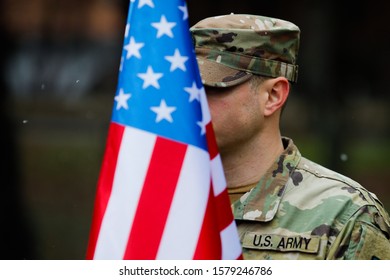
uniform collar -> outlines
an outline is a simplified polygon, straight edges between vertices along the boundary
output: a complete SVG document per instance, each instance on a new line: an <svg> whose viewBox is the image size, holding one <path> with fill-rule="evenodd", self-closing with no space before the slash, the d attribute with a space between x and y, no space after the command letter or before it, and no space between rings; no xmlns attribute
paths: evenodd
<svg viewBox="0 0 390 280"><path fill-rule="evenodd" d="M243 195L240 199L233 203L232 207L235 219L242 220L249 220L265 222L273 219L279 207L282 198L285 192L287 183L291 174L295 169L301 158L301 155L291 139L287 138L282 138L285 149L276 161L272 165L254 188L249 192Z"/></svg>

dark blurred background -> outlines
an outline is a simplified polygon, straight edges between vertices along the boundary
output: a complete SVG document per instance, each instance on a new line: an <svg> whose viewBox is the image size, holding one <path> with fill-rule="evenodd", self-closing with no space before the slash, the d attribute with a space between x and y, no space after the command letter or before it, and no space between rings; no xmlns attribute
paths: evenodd
<svg viewBox="0 0 390 280"><path fill-rule="evenodd" d="M115 92L125 24L130 0L2 0L0 8L1 56L0 94L3 156L1 162L2 191L0 205L1 230L0 235L3 244L0 252L0 259L85 259L97 180L100 169ZM245 13L265 15L290 20L301 28L301 48L298 62L300 66L299 81L292 91L283 118L283 134L292 137L305 156L356 180L379 197L390 211L389 128L390 25L386 1L346 1L342 0L316 1L281 1L188 0L191 25L205 17L229 13Z"/></svg>

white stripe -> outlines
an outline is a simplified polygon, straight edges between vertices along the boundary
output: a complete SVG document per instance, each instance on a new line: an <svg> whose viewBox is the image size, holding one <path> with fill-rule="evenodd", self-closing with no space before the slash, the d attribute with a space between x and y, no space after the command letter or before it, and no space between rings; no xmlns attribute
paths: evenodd
<svg viewBox="0 0 390 280"><path fill-rule="evenodd" d="M217 196L223 192L226 188L227 185L221 160L219 153L215 158L211 160L211 174L213 185L214 195Z"/></svg>
<svg viewBox="0 0 390 280"><path fill-rule="evenodd" d="M113 183L112 191L102 223L95 251L94 259L122 259L125 251L131 227L146 174L155 143L156 138L154 134L147 133L137 129L127 127L125 129L121 144Z"/></svg>
<svg viewBox="0 0 390 280"><path fill-rule="evenodd" d="M234 219L231 224L222 231L221 231L222 253L222 259L225 260L235 260L241 255L242 251L241 245L238 237L236 225Z"/></svg>
<svg viewBox="0 0 390 280"><path fill-rule="evenodd" d="M173 199L165 228L156 259L192 259L196 248L203 222L209 195L210 185L209 154L203 150L189 145L186 153L178 183Z"/></svg>

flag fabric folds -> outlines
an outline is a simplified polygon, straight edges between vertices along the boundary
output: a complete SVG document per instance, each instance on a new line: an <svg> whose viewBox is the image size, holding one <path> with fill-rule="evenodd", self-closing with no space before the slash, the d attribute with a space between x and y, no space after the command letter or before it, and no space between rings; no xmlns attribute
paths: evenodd
<svg viewBox="0 0 390 280"><path fill-rule="evenodd" d="M169 259L241 259L242 253L226 187L226 183L212 128L205 92L201 81L190 34L186 2L182 0L131 0L125 33L117 88L104 156L98 183L87 255L87 259L136 259L140 260Z"/></svg>

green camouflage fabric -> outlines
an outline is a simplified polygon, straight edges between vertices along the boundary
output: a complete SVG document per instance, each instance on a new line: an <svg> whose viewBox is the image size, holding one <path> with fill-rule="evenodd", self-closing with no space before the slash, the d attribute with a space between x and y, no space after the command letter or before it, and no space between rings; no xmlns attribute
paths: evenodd
<svg viewBox="0 0 390 280"><path fill-rule="evenodd" d="M217 87L226 87L236 85L250 78L251 74L273 77L285 76L290 82L296 82L298 75L298 67L296 64L298 54L300 30L297 26L290 22L283 20L269 17L245 14L231 14L227 15L207 18L199 22L190 28L201 73L205 85Z"/></svg>
<svg viewBox="0 0 390 280"><path fill-rule="evenodd" d="M242 245L244 259L250 260L255 259L313 259L325 260L390 259L390 218L383 206L376 196L351 179L337 173L308 160L301 155L291 139L283 138L286 148L284 152L254 188L232 204L232 206Z"/></svg>

